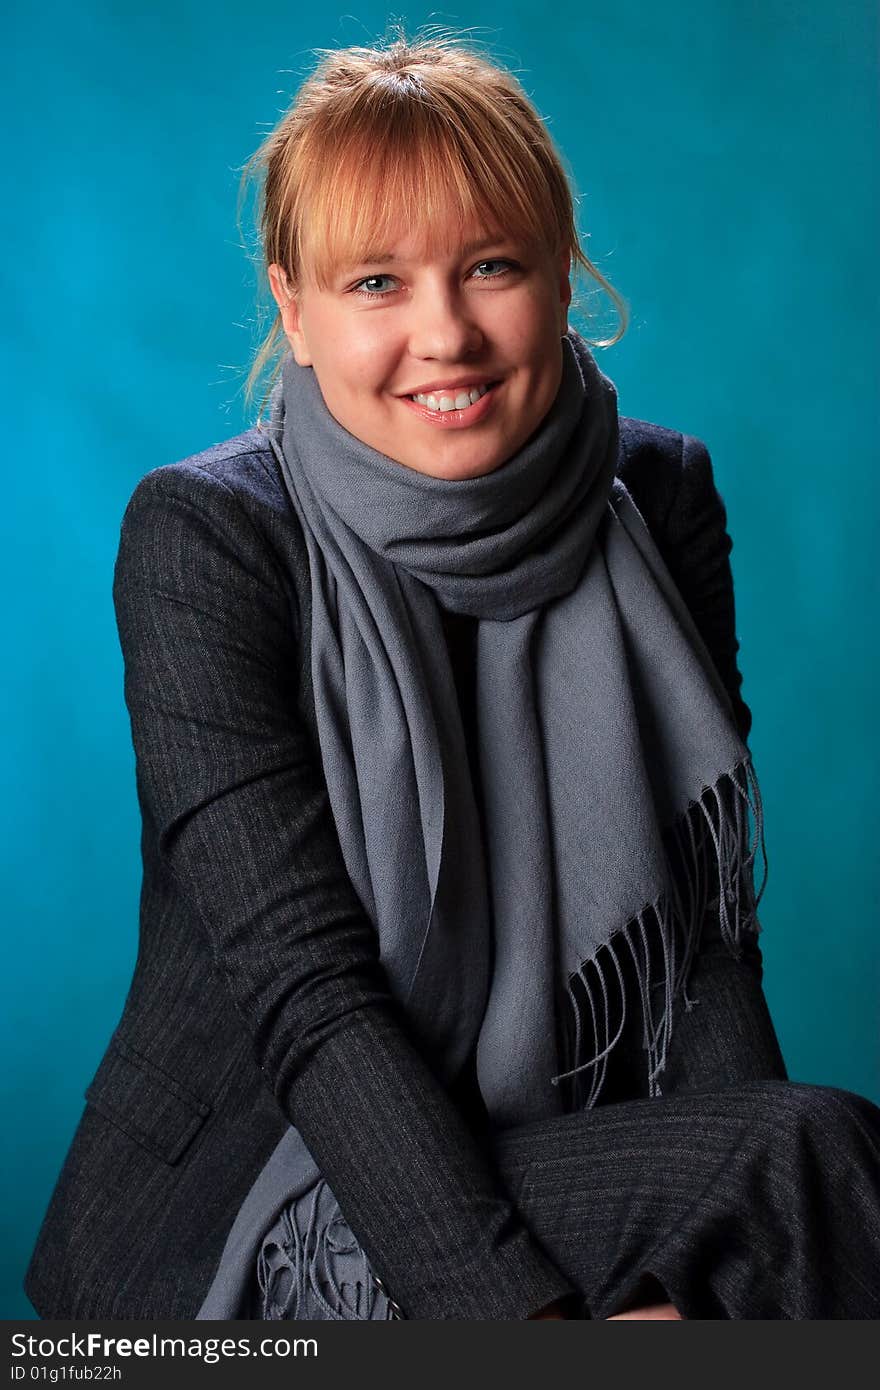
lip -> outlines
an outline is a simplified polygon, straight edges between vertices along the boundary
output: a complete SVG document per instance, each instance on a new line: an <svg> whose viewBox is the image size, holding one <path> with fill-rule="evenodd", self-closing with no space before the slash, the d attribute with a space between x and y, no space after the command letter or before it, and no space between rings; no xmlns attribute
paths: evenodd
<svg viewBox="0 0 880 1390"><path fill-rule="evenodd" d="M437 428L446 429L456 429L467 428L482 421L493 408L498 390L502 383L497 381L476 402L463 409L454 409L447 411L432 411L428 407L413 400L408 396L400 397L401 402L423 420Z"/></svg>
<svg viewBox="0 0 880 1390"><path fill-rule="evenodd" d="M499 379L485 375L479 375L475 377L465 377L454 379L438 379L433 382L414 387L410 392L401 393L407 395L428 394L440 392L450 393L456 390L487 386L493 383L497 384Z"/></svg>

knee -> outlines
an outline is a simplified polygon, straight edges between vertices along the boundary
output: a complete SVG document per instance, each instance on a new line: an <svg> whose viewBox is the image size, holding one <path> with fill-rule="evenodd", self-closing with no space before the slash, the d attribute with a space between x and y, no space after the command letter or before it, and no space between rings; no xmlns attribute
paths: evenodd
<svg viewBox="0 0 880 1390"><path fill-rule="evenodd" d="M839 1088L801 1083L785 1082L779 1084L768 1098L774 1128L789 1141L809 1141L821 1148L832 1145L840 1152L847 1148L871 1149L875 1155L880 1154L880 1109L865 1097Z"/></svg>

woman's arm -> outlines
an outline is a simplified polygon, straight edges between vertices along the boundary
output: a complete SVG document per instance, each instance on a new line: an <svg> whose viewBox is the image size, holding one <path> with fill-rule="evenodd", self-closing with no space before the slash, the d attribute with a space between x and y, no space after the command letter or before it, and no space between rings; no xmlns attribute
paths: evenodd
<svg viewBox="0 0 880 1390"><path fill-rule="evenodd" d="M708 914L687 994L700 1003L677 1020L663 1085L668 1090L735 1084L760 1079L786 1079L786 1069L762 989L762 958L756 933L745 934L740 961L733 958L722 940L716 912ZM741 696L742 677L738 668L733 578L729 559L731 547L725 506L715 486L710 455L701 441L686 435L682 437L680 481L660 534L655 537L665 562L695 622L732 701L736 724L744 741L751 730L752 714Z"/></svg>
<svg viewBox="0 0 880 1390"><path fill-rule="evenodd" d="M277 562L231 490L207 470L185 464L155 471L138 485L124 517L114 588L141 802L157 829L159 854L204 930L233 1002L249 1030L257 1062L283 1113L299 1129L373 1266L410 1318L522 1319L573 1289L531 1238L462 1118L412 1042L378 959L377 938L346 873L321 771L297 708L300 661L288 594Z"/></svg>
<svg viewBox="0 0 880 1390"><path fill-rule="evenodd" d="M730 559L732 542L728 533L726 508L715 486L710 456L703 442L685 434L681 438L681 459L677 486L656 543L704 641L733 704L735 722L742 738L747 740L753 717L741 694L742 677L738 668L734 590Z"/></svg>

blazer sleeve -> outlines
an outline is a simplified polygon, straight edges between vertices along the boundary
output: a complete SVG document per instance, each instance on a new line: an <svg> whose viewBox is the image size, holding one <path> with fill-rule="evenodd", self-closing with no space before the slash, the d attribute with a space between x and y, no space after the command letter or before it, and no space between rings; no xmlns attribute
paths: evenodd
<svg viewBox="0 0 880 1390"><path fill-rule="evenodd" d="M727 530L726 508L716 488L710 456L704 444L692 436L683 435L680 480L666 517L662 538L658 543L668 568L698 628L733 704L735 721L742 738L746 741L752 725L752 714L741 693L742 679L736 660L740 647L736 634L734 592L730 558L732 542Z"/></svg>
<svg viewBox="0 0 880 1390"><path fill-rule="evenodd" d="M379 960L377 935L362 909L345 869L322 772L297 707L298 643L280 565L230 488L205 469L183 463L156 470L139 483L125 512L113 587L140 797L157 830L158 850L180 893L204 929L214 959L251 1036L257 1061L283 1113L299 1129L369 1259L408 1317L423 1319L521 1319L574 1290L534 1241L482 1149L409 1035Z"/></svg>
<svg viewBox="0 0 880 1390"><path fill-rule="evenodd" d="M687 991L695 1006L677 1019L664 1089L715 1087L765 1079L787 1079L786 1068L762 988L763 962L756 932L746 933L740 958L733 958L722 938L717 910L707 915ZM709 452L700 440L683 434L680 479L657 544L730 695L739 732L745 741L752 726L752 715L741 695L742 677L739 670L733 580L729 557L732 549L724 503L716 488Z"/></svg>

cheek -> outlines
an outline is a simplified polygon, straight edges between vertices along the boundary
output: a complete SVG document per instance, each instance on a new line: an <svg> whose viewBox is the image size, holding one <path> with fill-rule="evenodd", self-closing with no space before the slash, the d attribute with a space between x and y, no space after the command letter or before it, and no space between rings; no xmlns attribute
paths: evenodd
<svg viewBox="0 0 880 1390"><path fill-rule="evenodd" d="M389 343L387 334L370 325L362 325L354 332L337 339L341 373L350 391L362 394L382 391L393 378L394 365L396 358L393 346Z"/></svg>
<svg viewBox="0 0 880 1390"><path fill-rule="evenodd" d="M498 311L492 315L494 335L503 346L505 354L512 363L541 372L548 367L547 353L561 333L558 328L558 308L546 285L526 286L515 304L508 302L499 306Z"/></svg>
<svg viewBox="0 0 880 1390"><path fill-rule="evenodd" d="M341 312L323 305L312 307L306 329L315 367L323 388L337 400L347 396L361 396L371 390L375 390L388 363L388 333L379 322L379 314Z"/></svg>

